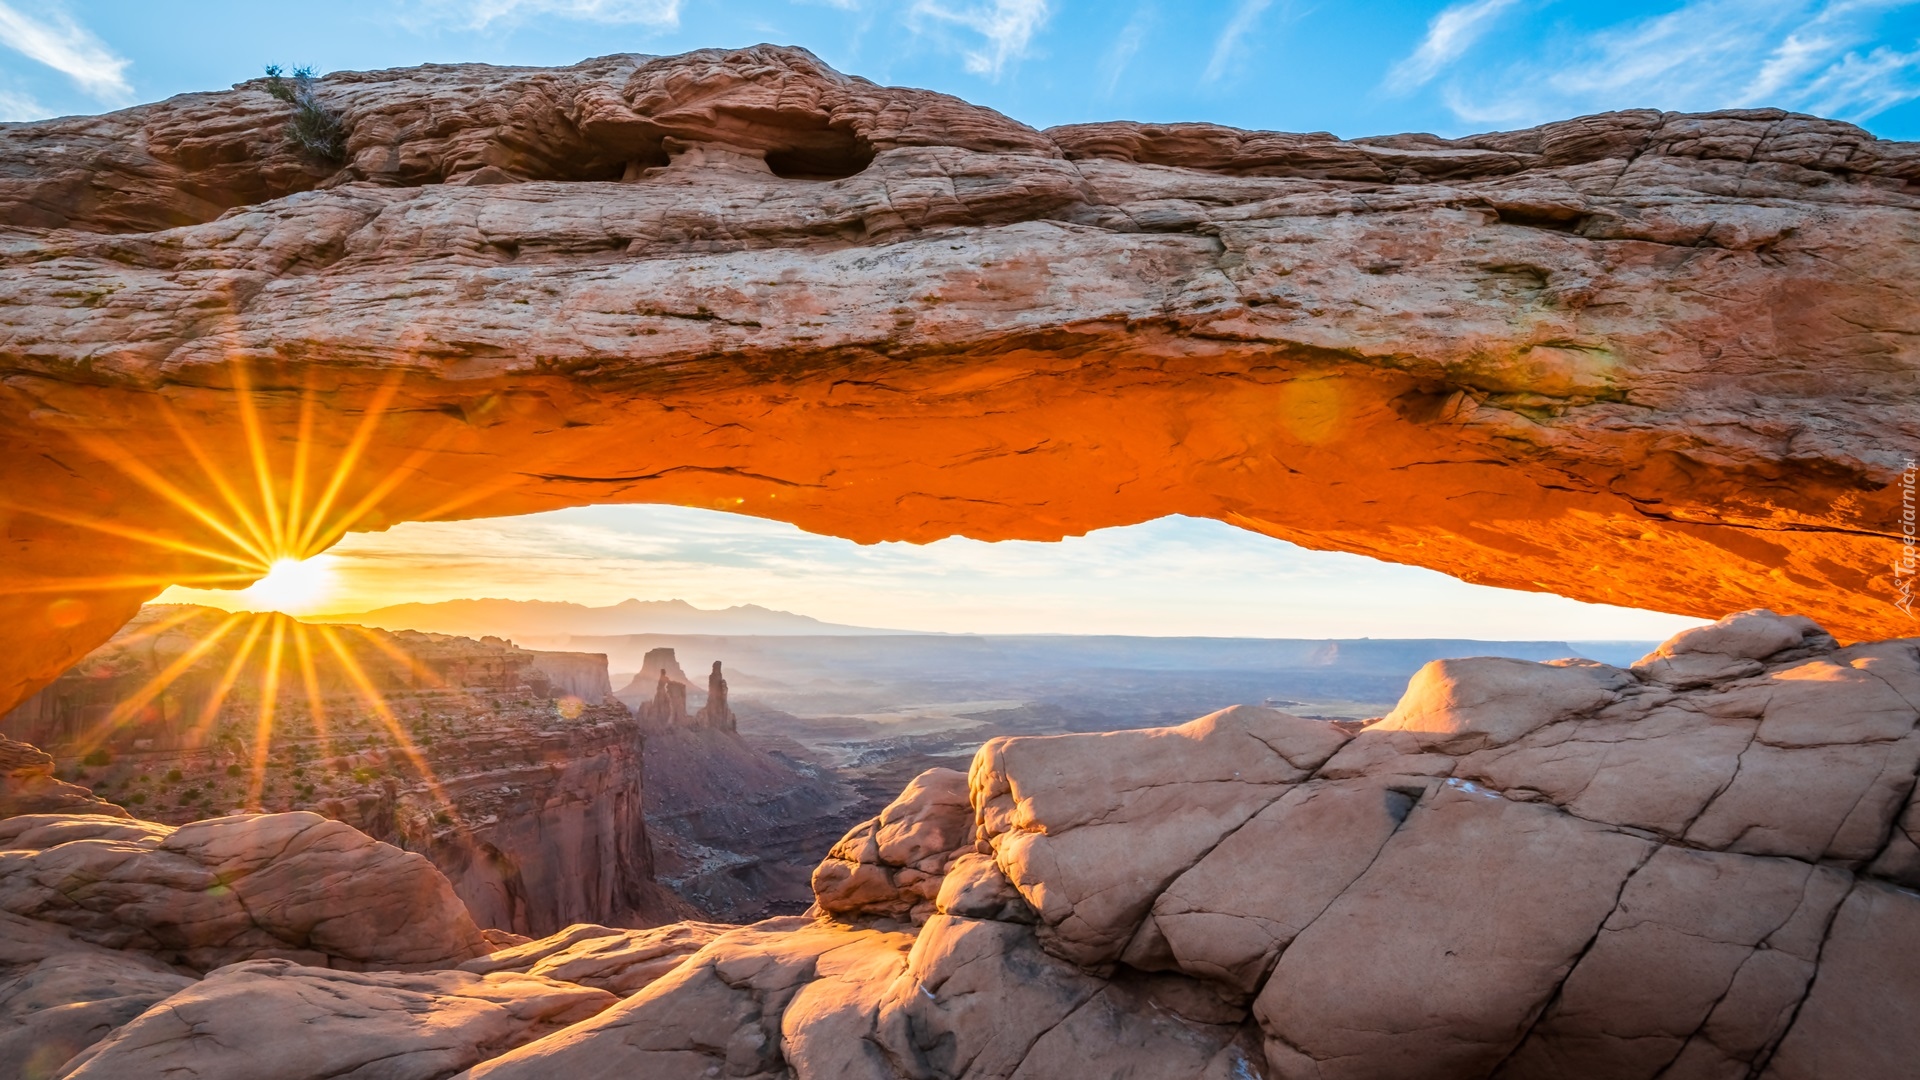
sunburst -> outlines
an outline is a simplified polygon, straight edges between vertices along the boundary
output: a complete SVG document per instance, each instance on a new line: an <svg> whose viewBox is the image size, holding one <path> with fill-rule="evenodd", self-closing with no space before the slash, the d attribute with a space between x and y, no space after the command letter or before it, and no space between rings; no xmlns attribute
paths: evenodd
<svg viewBox="0 0 1920 1080"><path fill-rule="evenodd" d="M194 476L173 475L101 436L77 436L81 447L181 513L203 531L198 539L184 539L122 521L0 500L0 508L35 515L198 561L206 569L185 575L109 574L42 581L29 587L36 592L60 595L52 603L69 603L92 592L184 585L237 590L235 599L259 610L232 613L214 624L76 741L82 755L130 729L176 683L224 646L230 651L211 692L190 723L189 742L204 742L242 680L253 672L258 682L257 710L248 742L246 805L260 806L283 689L298 684L323 755L333 756L334 740L325 685L328 670L339 673L430 789L442 812L457 817L419 747L334 627L310 626L289 616L322 602L334 581L328 557L321 554L429 463L451 434L446 429L385 473L373 475L362 468L364 457L400 387L398 374L383 380L339 451L324 455L314 433L322 404L311 383L302 391L292 446L276 455L245 363L232 364L234 393L244 438L244 461L211 452L189 423L163 402L161 412L194 468ZM164 618L121 638L122 643L177 631L193 616L188 612ZM496 490L483 484L426 513L442 513ZM397 656L425 682L419 663L362 629L373 643Z"/></svg>

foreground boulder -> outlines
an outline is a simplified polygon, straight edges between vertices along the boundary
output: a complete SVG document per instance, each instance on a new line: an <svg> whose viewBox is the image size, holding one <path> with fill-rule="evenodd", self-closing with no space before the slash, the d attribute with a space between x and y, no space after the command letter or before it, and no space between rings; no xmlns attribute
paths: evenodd
<svg viewBox="0 0 1920 1080"><path fill-rule="evenodd" d="M605 991L518 973L482 975L455 971L408 974L343 972L301 966L282 960L260 960L227 966L171 997L70 1062L56 1075L74 1080L126 1080L133 1077L189 1076L201 1080L334 1080L348 1077L390 1080L435 1080L600 1012L618 999Z"/></svg>
<svg viewBox="0 0 1920 1080"><path fill-rule="evenodd" d="M196 979L143 953L107 948L76 940L66 928L0 912L0 1080L46 1080L70 1059L163 1000L193 985Z"/></svg>
<svg viewBox="0 0 1920 1080"><path fill-rule="evenodd" d="M178 827L98 816L28 815L0 820L0 911L65 928L78 940L117 949L135 950L199 973L242 960L279 957L315 966L355 970L410 970L449 967L490 950L445 878L423 857L373 840L349 826L306 812L268 815L230 815Z"/></svg>
<svg viewBox="0 0 1920 1080"><path fill-rule="evenodd" d="M86 814L120 818L131 817L124 808L95 796L90 789L61 781L54 776L55 762L51 756L35 746L0 735L0 818L29 814Z"/></svg>
<svg viewBox="0 0 1920 1080"><path fill-rule="evenodd" d="M1920 740L1920 640L1841 647L1809 622L1756 610L1682 636L1633 667L1481 659L1437 661L1417 676L1392 714L1353 734L1269 709L1233 708L1174 729L996 740L979 751L970 779L973 828L892 829L929 812L950 777L925 775L883 816L854 830L822 869L821 920L778 919L723 934L662 978L597 1017L475 1067L475 1080L535 1080L556 1075L901 1080L1086 1077L1149 1080L1497 1080L1909 1077L1920 1052L1920 880L1912 836ZM943 836L952 848L882 855L882 836ZM944 866L927 914L924 883L900 870ZM850 904L848 884L864 874L872 886Z"/></svg>
<svg viewBox="0 0 1920 1080"><path fill-rule="evenodd" d="M687 921L646 929L619 929L581 923L543 939L521 943L460 964L460 970L480 974L521 972L600 989L622 996L635 993L678 967L680 963L733 927L717 924Z"/></svg>

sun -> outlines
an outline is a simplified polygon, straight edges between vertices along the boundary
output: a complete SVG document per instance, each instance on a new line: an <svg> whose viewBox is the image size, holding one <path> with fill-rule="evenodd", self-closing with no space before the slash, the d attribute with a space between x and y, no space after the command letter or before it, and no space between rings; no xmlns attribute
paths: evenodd
<svg viewBox="0 0 1920 1080"><path fill-rule="evenodd" d="M271 610L291 614L303 613L325 599L332 588L334 575L325 556L302 560L283 558L272 563L266 576L240 592L239 597L263 610Z"/></svg>

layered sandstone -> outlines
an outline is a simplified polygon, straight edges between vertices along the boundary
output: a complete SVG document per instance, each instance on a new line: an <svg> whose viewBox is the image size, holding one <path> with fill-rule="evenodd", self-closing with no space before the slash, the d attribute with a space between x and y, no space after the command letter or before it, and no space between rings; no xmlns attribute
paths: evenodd
<svg viewBox="0 0 1920 1080"><path fill-rule="evenodd" d="M1920 1051L1920 877L1910 833L1920 741L1920 640L1842 647L1811 621L1756 610L1678 637L1628 670L1581 661L1445 660L1425 668L1394 711L1356 734L1274 710L1239 706L1171 729L994 740L978 753L967 786L932 772L838 846L816 876L823 919L770 920L720 937L665 977L592 1020L479 1066L466 1076L498 1080L566 1074L831 1078L1062 1077L1321 1080L1613 1077L1903 1077Z"/></svg>
<svg viewBox="0 0 1920 1080"><path fill-rule="evenodd" d="M1841 123L1761 109L1686 116L1637 110L1452 141L1419 135L1353 140L1188 125L1092 124L1041 132L951 97L844 77L802 51L765 47L662 58L620 55L553 70L454 65L326 76L314 91L346 132L343 164L303 159L285 140L286 107L258 82L108 114L0 129L0 476L8 557L0 573L0 707L19 700L102 640L166 582L249 578L258 559L309 553L348 528L619 501L665 501L770 516L852 539L1049 538L1175 513L1212 517L1301 543L1434 567L1473 581L1707 616L1764 602L1814 615L1847 640L1900 633L1896 478L1920 442L1916 214L1920 150ZM251 468L208 449L259 454L280 505L246 507L273 549L226 562L248 534L228 503L258 503Z"/></svg>

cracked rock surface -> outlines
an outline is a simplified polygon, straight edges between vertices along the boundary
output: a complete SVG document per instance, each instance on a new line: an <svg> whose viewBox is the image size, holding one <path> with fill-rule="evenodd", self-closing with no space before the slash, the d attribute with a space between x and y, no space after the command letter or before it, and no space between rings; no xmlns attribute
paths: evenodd
<svg viewBox="0 0 1920 1080"><path fill-rule="evenodd" d="M1920 640L1842 647L1810 620L1751 610L1676 638L1631 668L1487 659L1436 661L1414 678L1396 710L1355 734L1269 709L1237 707L1171 729L994 740L979 751L968 782L971 830L949 830L938 770L834 849L817 919L774 920L722 934L667 975L597 1017L475 1067L475 1080L526 1080L557 1075L895 1080L1077 1076L1172 1080L1394 1080L1907 1077L1920 1054L1920 881L1912 851L1920 692ZM914 845L883 857L884 839L959 834L945 853Z"/></svg>
<svg viewBox="0 0 1920 1080"><path fill-rule="evenodd" d="M1451 141L1417 134L1353 140L1187 124L1095 123L1040 131L955 98L843 76L802 51L762 46L664 57L614 55L552 70L464 64L326 75L314 88L346 136L341 162L303 159L285 141L286 108L259 81L102 115L5 126L0 138L0 646L0 709L8 708L99 644L166 583L251 575L219 521L248 471L215 478L209 448L250 447L280 480L307 462L306 490L336 492L292 531L301 556L356 528L621 501L729 508L852 539L1051 538L1178 513L1215 518L1298 543L1425 565L1476 582L1708 616L1765 603L1808 614L1849 642L1913 632L1894 604L1899 477L1919 442L1920 150L1839 122L1769 110L1615 113ZM1682 649L1654 681L1675 686L1734 675Z"/></svg>

